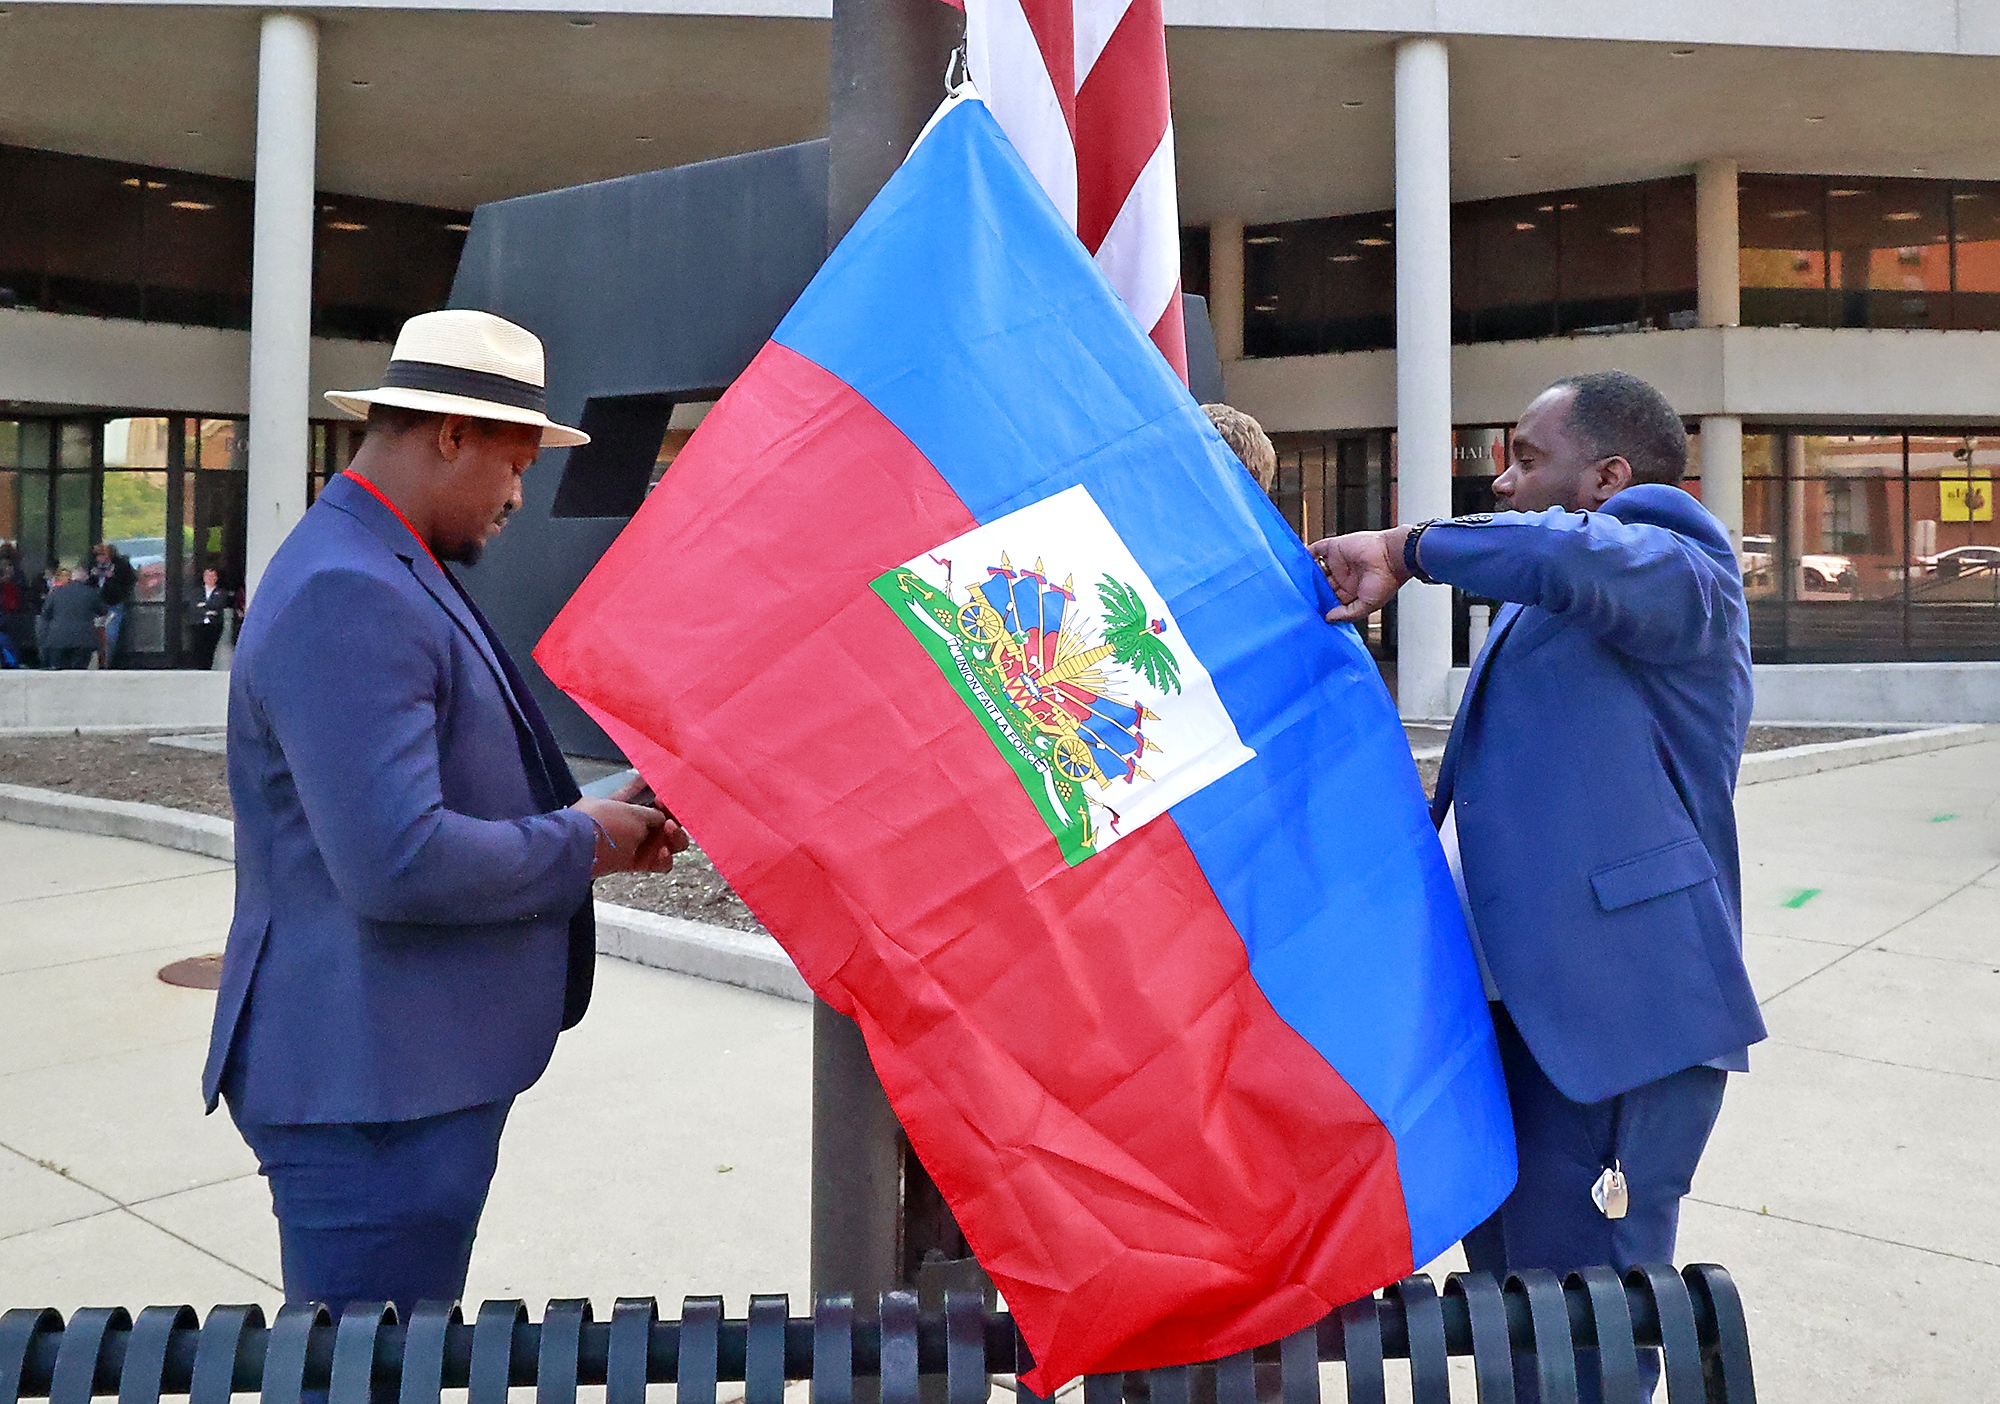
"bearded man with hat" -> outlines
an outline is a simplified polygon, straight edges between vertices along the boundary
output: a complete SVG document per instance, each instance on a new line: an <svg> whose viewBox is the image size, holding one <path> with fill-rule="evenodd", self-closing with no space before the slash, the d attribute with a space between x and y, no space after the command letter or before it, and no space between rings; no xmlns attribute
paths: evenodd
<svg viewBox="0 0 2000 1404"><path fill-rule="evenodd" d="M584 798L513 660L445 562L471 565L521 501L521 479L543 447L582 445L588 437L546 417L542 343L527 330L485 312L449 310L416 316L402 328L380 387L326 397L369 423L351 468L331 481L273 557L241 626L231 677L227 763L236 818L236 898L203 1087L209 1111L224 1099L271 1186L287 1300L347 1304L458 1298L511 1101L543 1073L559 1031L577 1023L588 1001L595 952L590 883L595 874L667 868L688 840L662 809L633 787L616 799Z"/></svg>

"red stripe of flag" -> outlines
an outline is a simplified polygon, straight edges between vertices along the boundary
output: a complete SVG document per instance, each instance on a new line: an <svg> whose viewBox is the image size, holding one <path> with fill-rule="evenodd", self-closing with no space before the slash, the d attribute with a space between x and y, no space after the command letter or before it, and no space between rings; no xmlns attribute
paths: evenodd
<svg viewBox="0 0 2000 1404"><path fill-rule="evenodd" d="M1159 0L1133 0L1075 96L1076 116L1072 126L1077 135L1078 236L1094 254L1122 209L1139 175L1158 148L1171 120L1164 25Z"/></svg>

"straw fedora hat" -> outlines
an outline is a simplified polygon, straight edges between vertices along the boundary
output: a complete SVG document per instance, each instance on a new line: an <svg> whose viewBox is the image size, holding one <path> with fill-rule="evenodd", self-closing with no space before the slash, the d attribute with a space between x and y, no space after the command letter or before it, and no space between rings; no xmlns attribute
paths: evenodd
<svg viewBox="0 0 2000 1404"><path fill-rule="evenodd" d="M325 392L325 398L341 410L364 419L372 403L434 413L451 414L540 426L542 447L575 447L591 441L583 431L551 422L546 413L544 350L541 340L528 330L493 314L474 310L443 310L412 316L401 328L380 387L371 390Z"/></svg>

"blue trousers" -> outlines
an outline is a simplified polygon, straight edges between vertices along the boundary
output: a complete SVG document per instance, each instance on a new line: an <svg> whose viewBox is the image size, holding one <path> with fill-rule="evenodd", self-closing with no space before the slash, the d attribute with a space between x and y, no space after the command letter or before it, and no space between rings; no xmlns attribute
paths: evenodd
<svg viewBox="0 0 2000 1404"><path fill-rule="evenodd" d="M1498 1211L1463 1240L1469 1267L1501 1276L1526 1268L1546 1268L1561 1274L1589 1265L1609 1265L1621 1272L1635 1264L1673 1262L1679 1208L1720 1110L1728 1074L1712 1067L1688 1068L1605 1101L1587 1104L1570 1101L1547 1079L1501 1004L1492 1006L1516 1133L1520 1168L1518 1185ZM1590 1187L1615 1160L1622 1168L1629 1186L1630 1210L1622 1219L1606 1219L1590 1198ZM1595 1352L1582 1352L1578 1360L1581 1404L1601 1404ZM1531 1360L1516 1372L1517 1404L1538 1404L1538 1386ZM1656 1352L1640 1352L1641 1400L1649 1399L1660 1368ZM1602 1404L1637 1404L1619 1399Z"/></svg>
<svg viewBox="0 0 2000 1404"><path fill-rule="evenodd" d="M497 1162L498 1143L512 1099L411 1121L301 1125L237 1124L269 1183L279 1228L285 1300L322 1302L337 1316L352 1302L393 1302L403 1316L420 1300L456 1301L463 1292L475 1233Z"/></svg>

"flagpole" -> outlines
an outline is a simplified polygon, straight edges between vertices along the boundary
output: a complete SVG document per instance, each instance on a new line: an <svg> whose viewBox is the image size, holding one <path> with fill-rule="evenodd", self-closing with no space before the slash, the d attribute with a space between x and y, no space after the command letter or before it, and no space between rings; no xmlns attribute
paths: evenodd
<svg viewBox="0 0 2000 1404"><path fill-rule="evenodd" d="M916 1268L933 1248L949 1259L957 1232L951 1216L911 1153L875 1073L858 1026L821 1000L814 1005L811 1241L811 1285L815 1296L846 1292L869 1315L880 1291L916 1286ZM963 14L938 0L833 0L831 42L828 247L838 242L895 170L944 95L945 68L963 33Z"/></svg>

